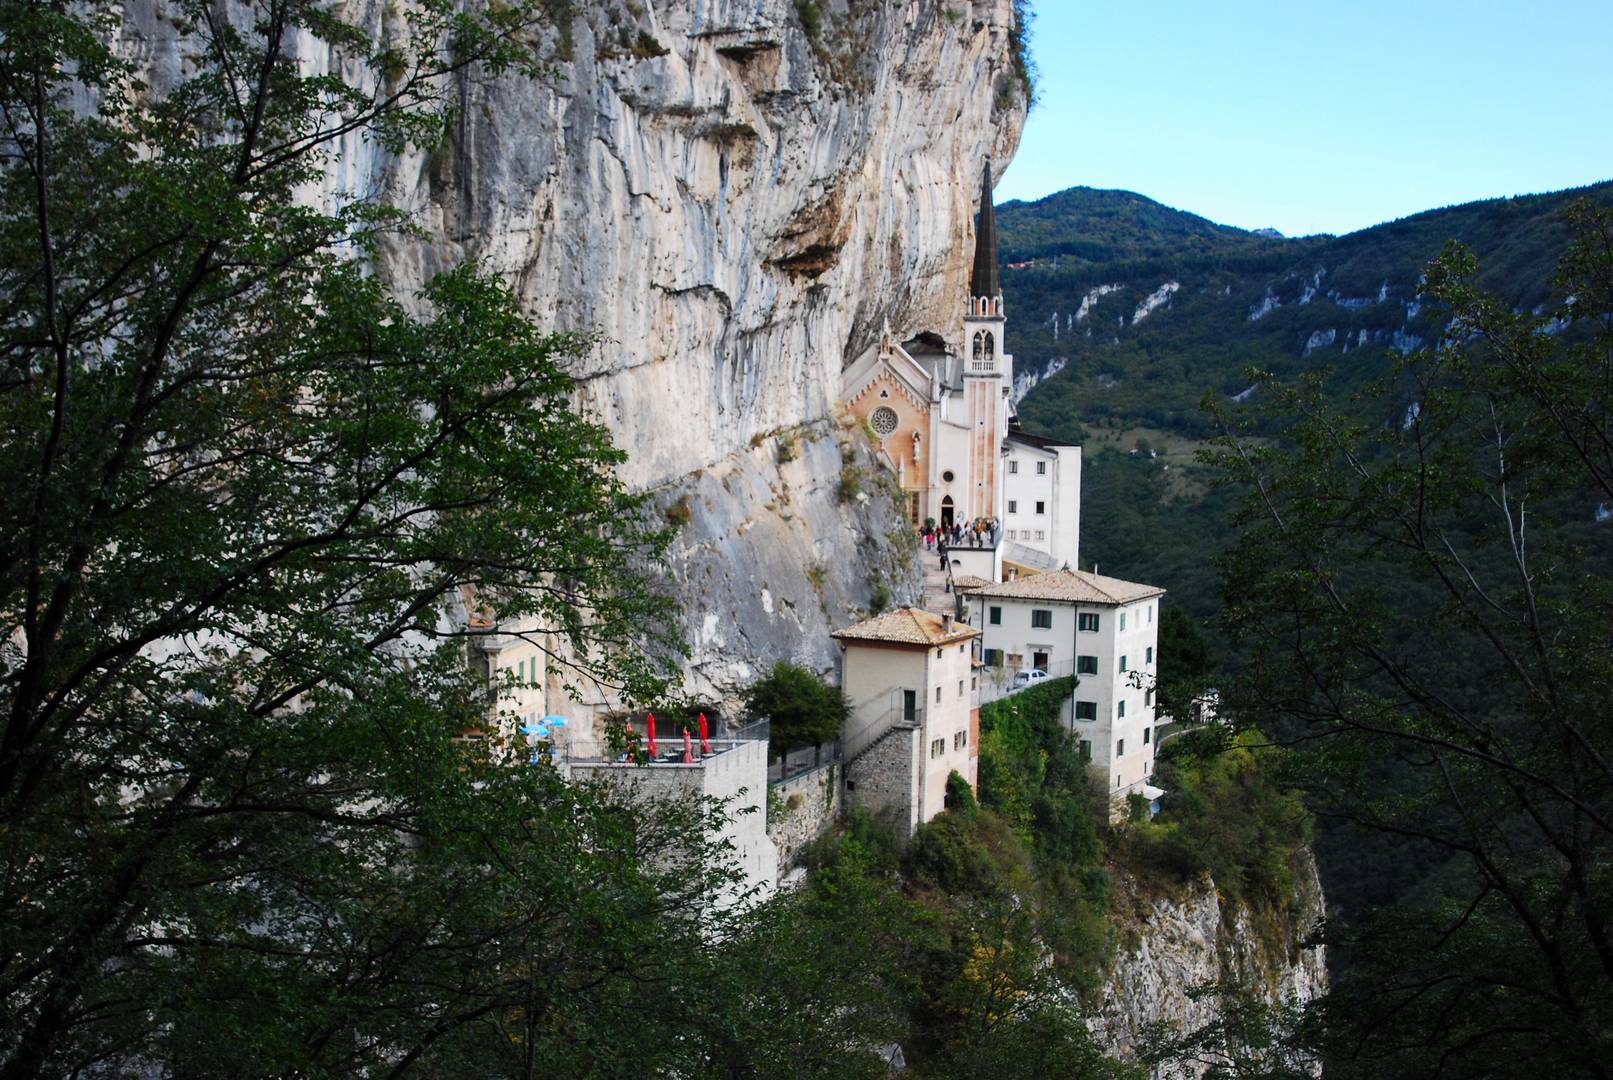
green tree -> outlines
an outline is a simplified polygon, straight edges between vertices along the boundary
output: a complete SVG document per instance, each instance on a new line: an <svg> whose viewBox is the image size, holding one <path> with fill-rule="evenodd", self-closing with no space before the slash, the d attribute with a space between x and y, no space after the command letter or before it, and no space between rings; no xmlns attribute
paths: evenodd
<svg viewBox="0 0 1613 1080"><path fill-rule="evenodd" d="M851 708L842 691L827 684L806 668L786 662L780 662L747 690L744 697L747 713L754 720L770 720L770 743L775 751L819 744L837 739Z"/></svg>
<svg viewBox="0 0 1613 1080"><path fill-rule="evenodd" d="M647 1003L650 985L674 985L718 918L705 899L730 880L701 807L666 807L656 836L634 828L643 812L604 791L566 787L544 769L509 770L462 738L486 728L487 682L467 664L467 641L492 629L455 615L469 595L495 623L528 626L557 669L644 697L659 688L665 608L633 572L664 540L613 474L621 459L604 429L575 416L563 364L588 343L535 332L502 284L468 266L445 271L414 297L393 296L367 259L401 215L371 200L324 212L299 199L344 137L429 146L444 130L446 92L461 77L541 73L544 6L416 0L376 29L311 0L169 6L184 66L147 86L119 56L115 4L4 0L0 4L0 357L0 459L10 480L0 495L0 967L0 1077L34 1077L157 1063L178 1074L575 1074L619 1071L638 1053L653 1067L681 1044Z"/></svg>
<svg viewBox="0 0 1613 1080"><path fill-rule="evenodd" d="M1307 748L1313 799L1323 812L1397 841L1423 868L1418 886L1335 942L1346 962L1327 1009L1329 1076L1525 1075L1606 1076L1613 1038L1613 679L1613 531L1598 520L1613 499L1613 213L1582 203L1569 214L1574 236L1558 272L1562 300L1544 316L1518 312L1475 287L1476 260L1455 245L1429 267L1424 291L1451 319L1440 347L1405 358L1389 378L1344 408L1329 405L1320 379L1262 384L1288 434L1281 450L1233 441L1219 459L1249 493L1243 533L1227 565L1230 620L1252 657L1226 700L1229 714L1247 722L1262 717Z"/></svg>

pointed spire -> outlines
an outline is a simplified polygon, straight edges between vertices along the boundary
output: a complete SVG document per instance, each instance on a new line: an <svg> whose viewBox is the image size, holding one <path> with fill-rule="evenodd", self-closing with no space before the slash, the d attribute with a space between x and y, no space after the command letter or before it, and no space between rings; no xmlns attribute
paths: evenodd
<svg viewBox="0 0 1613 1080"><path fill-rule="evenodd" d="M995 298L1001 291L999 280L997 260L997 237L992 196L992 183L991 162L988 156L983 167L980 210L977 219L976 245L971 278L971 297Z"/></svg>

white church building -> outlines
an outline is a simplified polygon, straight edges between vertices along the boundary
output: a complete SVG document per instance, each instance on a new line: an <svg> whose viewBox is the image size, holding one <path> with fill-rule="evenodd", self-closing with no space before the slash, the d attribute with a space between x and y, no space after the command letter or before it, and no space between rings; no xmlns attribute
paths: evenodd
<svg viewBox="0 0 1613 1080"><path fill-rule="evenodd" d="M1013 575L1078 565L1081 449L1020 432L1012 401L1013 358L1006 350L1006 317L997 264L997 242L990 161L985 164L969 294L960 305L959 321L949 327L919 329L900 343L888 329L877 345L843 372L841 398L878 438L880 452L897 477L906 498L908 516L916 526L931 518L943 528L985 519L999 525L989 545L953 547L954 572L996 582Z"/></svg>

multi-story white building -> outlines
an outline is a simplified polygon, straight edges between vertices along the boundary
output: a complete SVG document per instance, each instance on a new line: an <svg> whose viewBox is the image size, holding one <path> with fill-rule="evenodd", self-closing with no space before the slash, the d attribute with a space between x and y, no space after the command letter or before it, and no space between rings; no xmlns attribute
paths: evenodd
<svg viewBox="0 0 1613 1080"><path fill-rule="evenodd" d="M977 782L978 692L972 645L980 631L953 619L920 609L902 608L834 632L843 649L842 688L853 710L842 736L848 796L878 813L889 815L904 837L944 810L947 778L955 770L974 788Z"/></svg>
<svg viewBox="0 0 1613 1080"><path fill-rule="evenodd" d="M1081 448L1026 433L1012 425L1005 441L1003 532L1003 561L1006 571L1019 573L1079 567Z"/></svg>
<svg viewBox="0 0 1613 1080"><path fill-rule="evenodd" d="M983 657L987 668L1042 670L1055 677L1076 675L1073 699L1066 704L1064 718L1095 768L1105 771L1115 797L1140 789L1153 770L1155 713L1154 690L1160 601L1165 589L1074 570L1058 570L973 590L969 618L982 634Z"/></svg>

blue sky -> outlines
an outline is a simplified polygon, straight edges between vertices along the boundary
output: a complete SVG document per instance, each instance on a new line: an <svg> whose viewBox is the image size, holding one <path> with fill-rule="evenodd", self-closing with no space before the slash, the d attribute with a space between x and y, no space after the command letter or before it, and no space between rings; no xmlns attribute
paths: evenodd
<svg viewBox="0 0 1613 1080"><path fill-rule="evenodd" d="M996 200L1033 199L1074 185L1128 189L1220 222L1250 228L1272 226L1289 235L1349 231L1423 210L1488 197L1553 190L1613 178L1613 0L1540 0L1536 3L1439 0L1291 0L1287 3L1240 2L1035 0L1033 51L1041 71L1040 103L1030 116L1018 154L996 188Z"/></svg>

